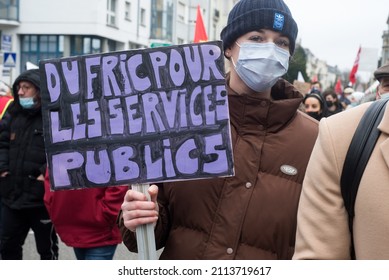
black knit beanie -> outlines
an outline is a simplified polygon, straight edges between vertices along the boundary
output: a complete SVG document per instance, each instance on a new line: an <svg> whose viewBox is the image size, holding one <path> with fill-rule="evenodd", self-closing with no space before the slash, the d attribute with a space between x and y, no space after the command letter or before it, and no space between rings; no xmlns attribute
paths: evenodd
<svg viewBox="0 0 389 280"><path fill-rule="evenodd" d="M326 103L324 99L324 98L320 92L311 92L305 95L303 100L303 104L305 104L306 99L311 98L311 97L314 98L318 100L321 106L321 108L323 111L326 106Z"/></svg>
<svg viewBox="0 0 389 280"><path fill-rule="evenodd" d="M40 90L40 74L39 69L30 69L20 74L16 79L13 84L13 94L16 95L17 95L17 87L21 81L27 81L32 83L36 88Z"/></svg>
<svg viewBox="0 0 389 280"><path fill-rule="evenodd" d="M240 0L229 13L227 26L221 31L221 39L223 42L224 49L228 48L235 42L237 38L251 31L256 31L264 28L276 31L288 37L290 41L290 54L294 53L296 37L298 32L298 28L287 5L285 4L283 0Z"/></svg>

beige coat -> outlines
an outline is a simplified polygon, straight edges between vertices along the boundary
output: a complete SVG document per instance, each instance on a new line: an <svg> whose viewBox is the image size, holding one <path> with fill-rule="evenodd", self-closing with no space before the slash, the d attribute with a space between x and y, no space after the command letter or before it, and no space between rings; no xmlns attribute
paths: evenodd
<svg viewBox="0 0 389 280"><path fill-rule="evenodd" d="M309 162L300 200L298 214L298 224L294 259L350 259L349 249L350 239L347 216L340 190L340 178L346 153L356 128L363 114L371 103L367 103L320 121L319 135ZM355 206L354 231L355 250L357 259L389 259L389 123L389 107L387 105L383 119L379 126L381 133L361 180Z"/></svg>

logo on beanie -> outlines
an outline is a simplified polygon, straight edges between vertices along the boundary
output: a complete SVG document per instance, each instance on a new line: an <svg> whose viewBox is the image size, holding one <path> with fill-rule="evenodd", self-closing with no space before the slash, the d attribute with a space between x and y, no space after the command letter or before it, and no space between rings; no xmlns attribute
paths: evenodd
<svg viewBox="0 0 389 280"><path fill-rule="evenodd" d="M277 30L283 30L284 22L285 18L284 15L283 15L279 13L275 13L274 16L273 28Z"/></svg>

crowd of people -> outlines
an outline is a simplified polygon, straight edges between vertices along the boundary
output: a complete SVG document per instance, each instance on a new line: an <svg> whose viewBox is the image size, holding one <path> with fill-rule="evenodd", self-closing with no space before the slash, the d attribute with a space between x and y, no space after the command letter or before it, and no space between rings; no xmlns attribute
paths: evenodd
<svg viewBox="0 0 389 280"><path fill-rule="evenodd" d="M322 92L321 87L317 87L318 82L312 84L311 89L304 97L303 102L302 110L309 115L319 121L324 117L328 117L348 109L350 109L359 105L362 103L362 97L361 92L357 92L350 86L345 87L341 94L337 94L333 88L329 88Z"/></svg>
<svg viewBox="0 0 389 280"><path fill-rule="evenodd" d="M295 49L298 27L288 7L283 0L240 0L230 11L227 24L221 32L225 58L230 65L226 78L235 173L232 177L169 182L151 184L148 190L149 196L123 186L51 192L46 163L41 107L39 70L29 70L21 74L13 84L13 101L0 120L0 178L1 210L0 255L2 259L23 259L23 245L29 230L33 229L38 253L42 259L58 259L58 236L67 245L73 248L77 259L113 259L117 244L123 242L130 251L137 252L136 227L153 223L157 250L163 248L160 259L351 259L389 259L388 236L389 218L385 216L389 206L385 199L389 193L386 183L389 176L387 161L389 154L387 140L389 133L389 107L378 129L382 132L361 181L360 194L355 205L354 238L352 242L339 182L347 150L360 119L372 102L357 106L352 87L346 88L340 96L331 89L322 90L320 83L313 83L310 92L303 94L282 77L287 71ZM389 65L383 65L373 74L380 83L379 92L383 99L389 95ZM351 246L356 252L352 256Z"/></svg>

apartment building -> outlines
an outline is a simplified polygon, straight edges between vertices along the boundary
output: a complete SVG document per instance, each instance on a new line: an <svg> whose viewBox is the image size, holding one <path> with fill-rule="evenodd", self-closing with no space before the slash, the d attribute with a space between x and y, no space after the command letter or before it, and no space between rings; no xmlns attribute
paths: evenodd
<svg viewBox="0 0 389 280"><path fill-rule="evenodd" d="M0 0L0 79L7 83L11 84L20 72L26 69L26 63L39 64L40 60L51 58L73 56L140 48L154 47L193 42L196 19L197 6L200 5L209 40L218 40L221 31L227 20L228 12L238 0L102 0Z"/></svg>

